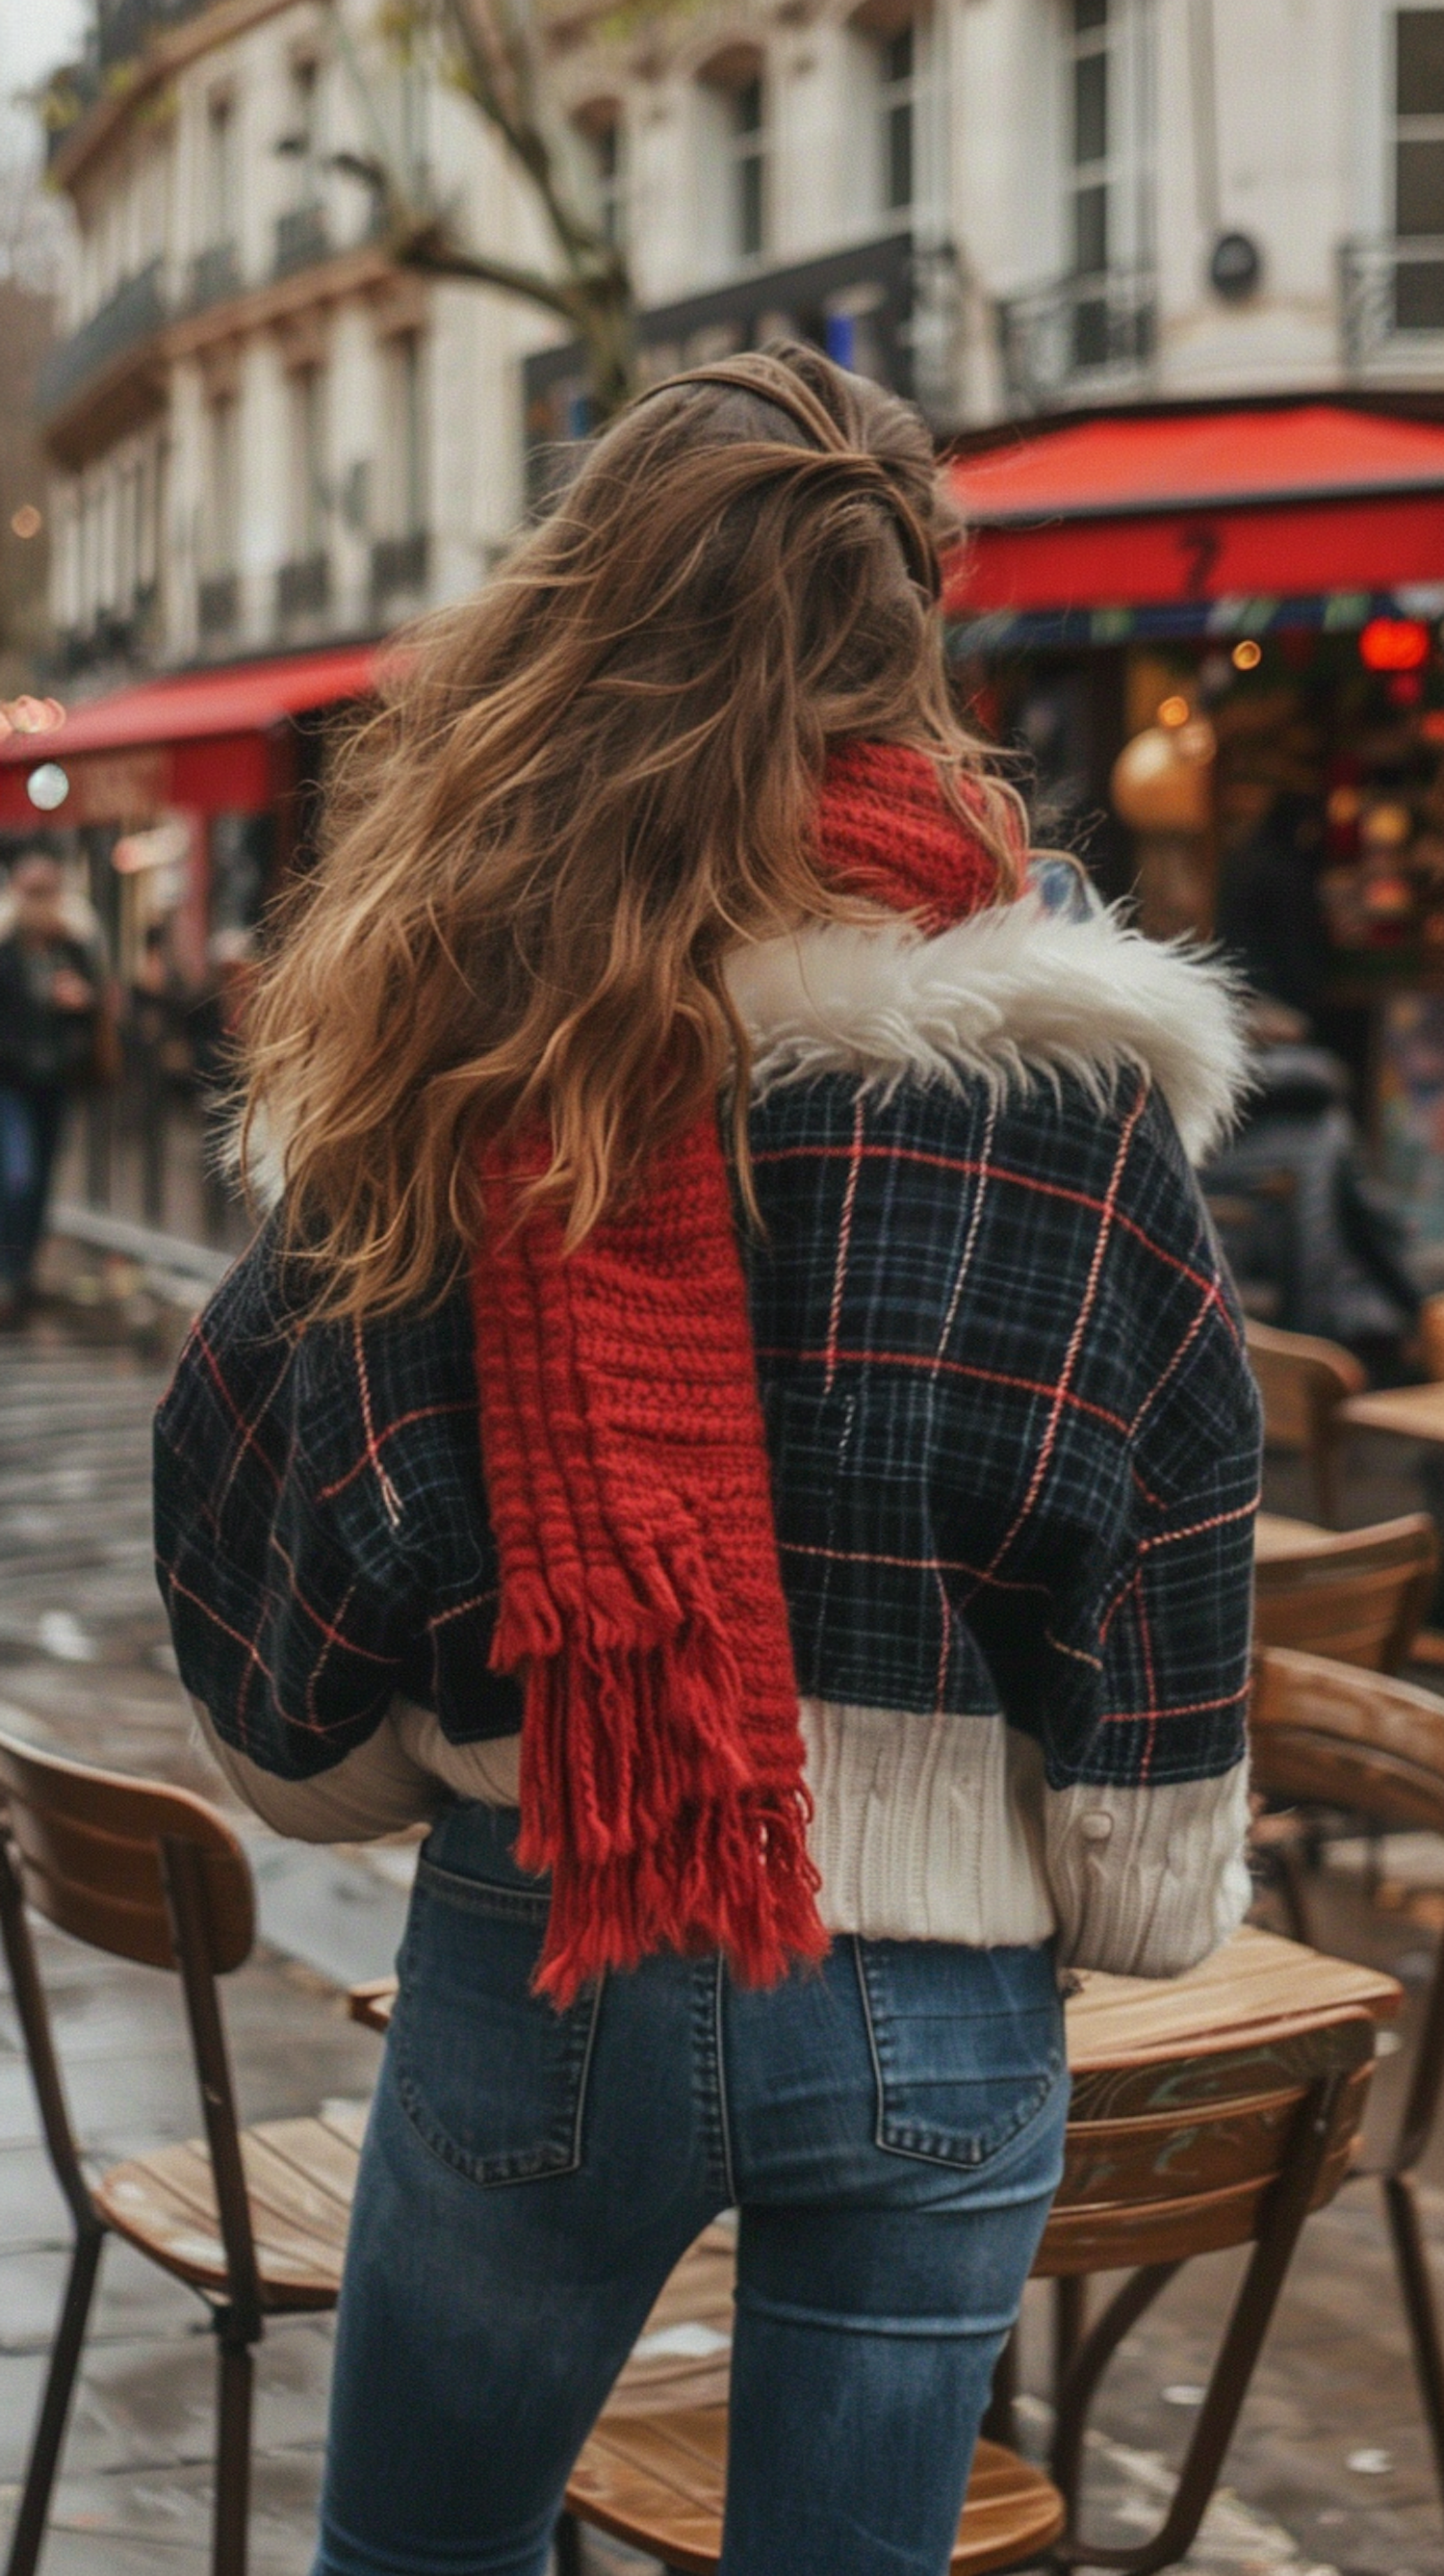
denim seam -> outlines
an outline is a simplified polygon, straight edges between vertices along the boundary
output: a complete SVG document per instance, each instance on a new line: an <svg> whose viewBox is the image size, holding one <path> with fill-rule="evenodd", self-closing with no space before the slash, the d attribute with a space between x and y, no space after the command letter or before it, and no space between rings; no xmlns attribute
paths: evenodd
<svg viewBox="0 0 1444 2576"><path fill-rule="evenodd" d="M583 2128L602 2000L606 1984L606 1972L602 1971L596 1980L579 2074L576 2108L573 2131L571 2172L579 2170L582 2162L583 2144Z"/></svg>
<svg viewBox="0 0 1444 2576"><path fill-rule="evenodd" d="M885 2152L883 2132L885 2117L885 2100L883 2074L862 1958L860 1937L854 1932L850 1937L864 2023L875 2082L875 2104L874 2145Z"/></svg>
<svg viewBox="0 0 1444 2576"><path fill-rule="evenodd" d="M417 1876L445 1902L513 1921L532 1922L545 1921L551 1908L549 1892L512 1888L452 1871L422 1856L418 1863Z"/></svg>
<svg viewBox="0 0 1444 2576"><path fill-rule="evenodd" d="M715 2082L723 2178L729 2206L735 2206L737 2199L730 2130L730 2114L725 2059L723 2019L723 1999L725 1968L724 1956L719 1951L715 1965L713 1995Z"/></svg>

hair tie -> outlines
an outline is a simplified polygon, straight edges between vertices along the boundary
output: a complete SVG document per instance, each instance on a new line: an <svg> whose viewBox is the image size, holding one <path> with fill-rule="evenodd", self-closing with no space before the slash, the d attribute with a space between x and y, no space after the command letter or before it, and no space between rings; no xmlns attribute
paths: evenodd
<svg viewBox="0 0 1444 2576"><path fill-rule="evenodd" d="M884 458L854 446L814 392L780 361L760 352L743 352L735 358L679 372L643 390L628 407L633 410L657 395L695 385L714 385L747 392L787 413L827 460L852 467L857 479L873 482L877 497L890 510L900 535L911 578L933 605L940 599L943 586L941 565L935 542L907 498L893 481Z"/></svg>

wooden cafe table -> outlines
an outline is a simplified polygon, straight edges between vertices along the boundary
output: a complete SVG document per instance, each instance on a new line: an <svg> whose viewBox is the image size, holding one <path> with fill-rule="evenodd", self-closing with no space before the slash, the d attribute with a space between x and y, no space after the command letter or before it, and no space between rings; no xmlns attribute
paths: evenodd
<svg viewBox="0 0 1444 2576"><path fill-rule="evenodd" d="M1444 1383L1433 1382L1390 1389L1378 1389L1350 1397L1339 1407L1339 1419L1351 1427L1381 1431L1426 1443L1444 1446Z"/></svg>

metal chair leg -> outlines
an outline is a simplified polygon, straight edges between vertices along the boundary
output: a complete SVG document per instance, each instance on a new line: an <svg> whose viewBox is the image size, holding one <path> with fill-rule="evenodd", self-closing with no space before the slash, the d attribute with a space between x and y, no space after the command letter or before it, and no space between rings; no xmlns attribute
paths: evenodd
<svg viewBox="0 0 1444 2576"><path fill-rule="evenodd" d="M1011 2447L1016 2447L1016 2400L1018 2389L1018 2364L1017 2331L1014 2327L1001 2348L995 2368L988 2405L981 2422L980 2430L982 2438Z"/></svg>
<svg viewBox="0 0 1444 2576"><path fill-rule="evenodd" d="M251 2418L254 2365L251 2348L242 2342L228 2342L223 2321L218 2330L217 2438L215 2468L212 2566L213 2576L245 2576L247 2562L251 2444Z"/></svg>
<svg viewBox="0 0 1444 2576"><path fill-rule="evenodd" d="M33 2576L44 2538L51 2493L64 2437L106 2230L97 2222L78 2231L7 2563L7 2576Z"/></svg>
<svg viewBox="0 0 1444 2576"><path fill-rule="evenodd" d="M1244 2280L1238 2292L1169 2508L1153 2539L1133 2547L1089 2546L1077 2533L1077 2503L1084 2426L1089 2402L1107 2357L1177 2265L1154 2266L1127 2281L1080 2346L1060 2399L1052 2473L1069 2506L1068 2529L1055 2547L1054 2562L1068 2568L1088 2567L1120 2569L1128 2576L1155 2576L1187 2555L1211 2497L1333 2135L1339 2097L1349 2078L1342 2070L1313 2085L1297 2116L1292 2150L1273 2187Z"/></svg>
<svg viewBox="0 0 1444 2576"><path fill-rule="evenodd" d="M1053 2396L1056 2409L1061 2389L1087 2328L1087 2277L1082 2275L1061 2275L1054 2281L1053 2324Z"/></svg>
<svg viewBox="0 0 1444 2576"><path fill-rule="evenodd" d="M1382 2177L1385 2208L1391 2232L1402 2297L1408 2319L1420 2397L1433 2448L1437 2478L1444 2498L1444 2357L1431 2275L1411 2179L1405 2175Z"/></svg>
<svg viewBox="0 0 1444 2576"><path fill-rule="evenodd" d="M577 2518L565 2510L558 2520L553 2541L556 2576L583 2576L581 2532Z"/></svg>

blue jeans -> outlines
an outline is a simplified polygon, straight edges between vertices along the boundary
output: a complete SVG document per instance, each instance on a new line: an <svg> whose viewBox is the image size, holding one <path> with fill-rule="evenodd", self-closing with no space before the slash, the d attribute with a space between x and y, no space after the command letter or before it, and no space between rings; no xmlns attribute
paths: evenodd
<svg viewBox="0 0 1444 2576"><path fill-rule="evenodd" d="M66 1096L62 1086L0 1084L0 1287L16 1293L27 1287L44 1225L51 1178L62 1127Z"/></svg>
<svg viewBox="0 0 1444 2576"><path fill-rule="evenodd" d="M362 2161L340 2310L318 2576L541 2576L569 2470L671 2269L706 2223L733 2203L740 2211L724 2576L944 2576L996 2359L1011 2326L1059 2177L1067 2093L1062 2012L1051 1951L838 1939L823 1966L764 1993L736 1988L719 1959L655 1959L606 1981L562 2015L528 1992L546 1921L546 1892L511 1861L516 1814L460 1805L441 1819L424 1850L400 1964L401 1988Z"/></svg>

